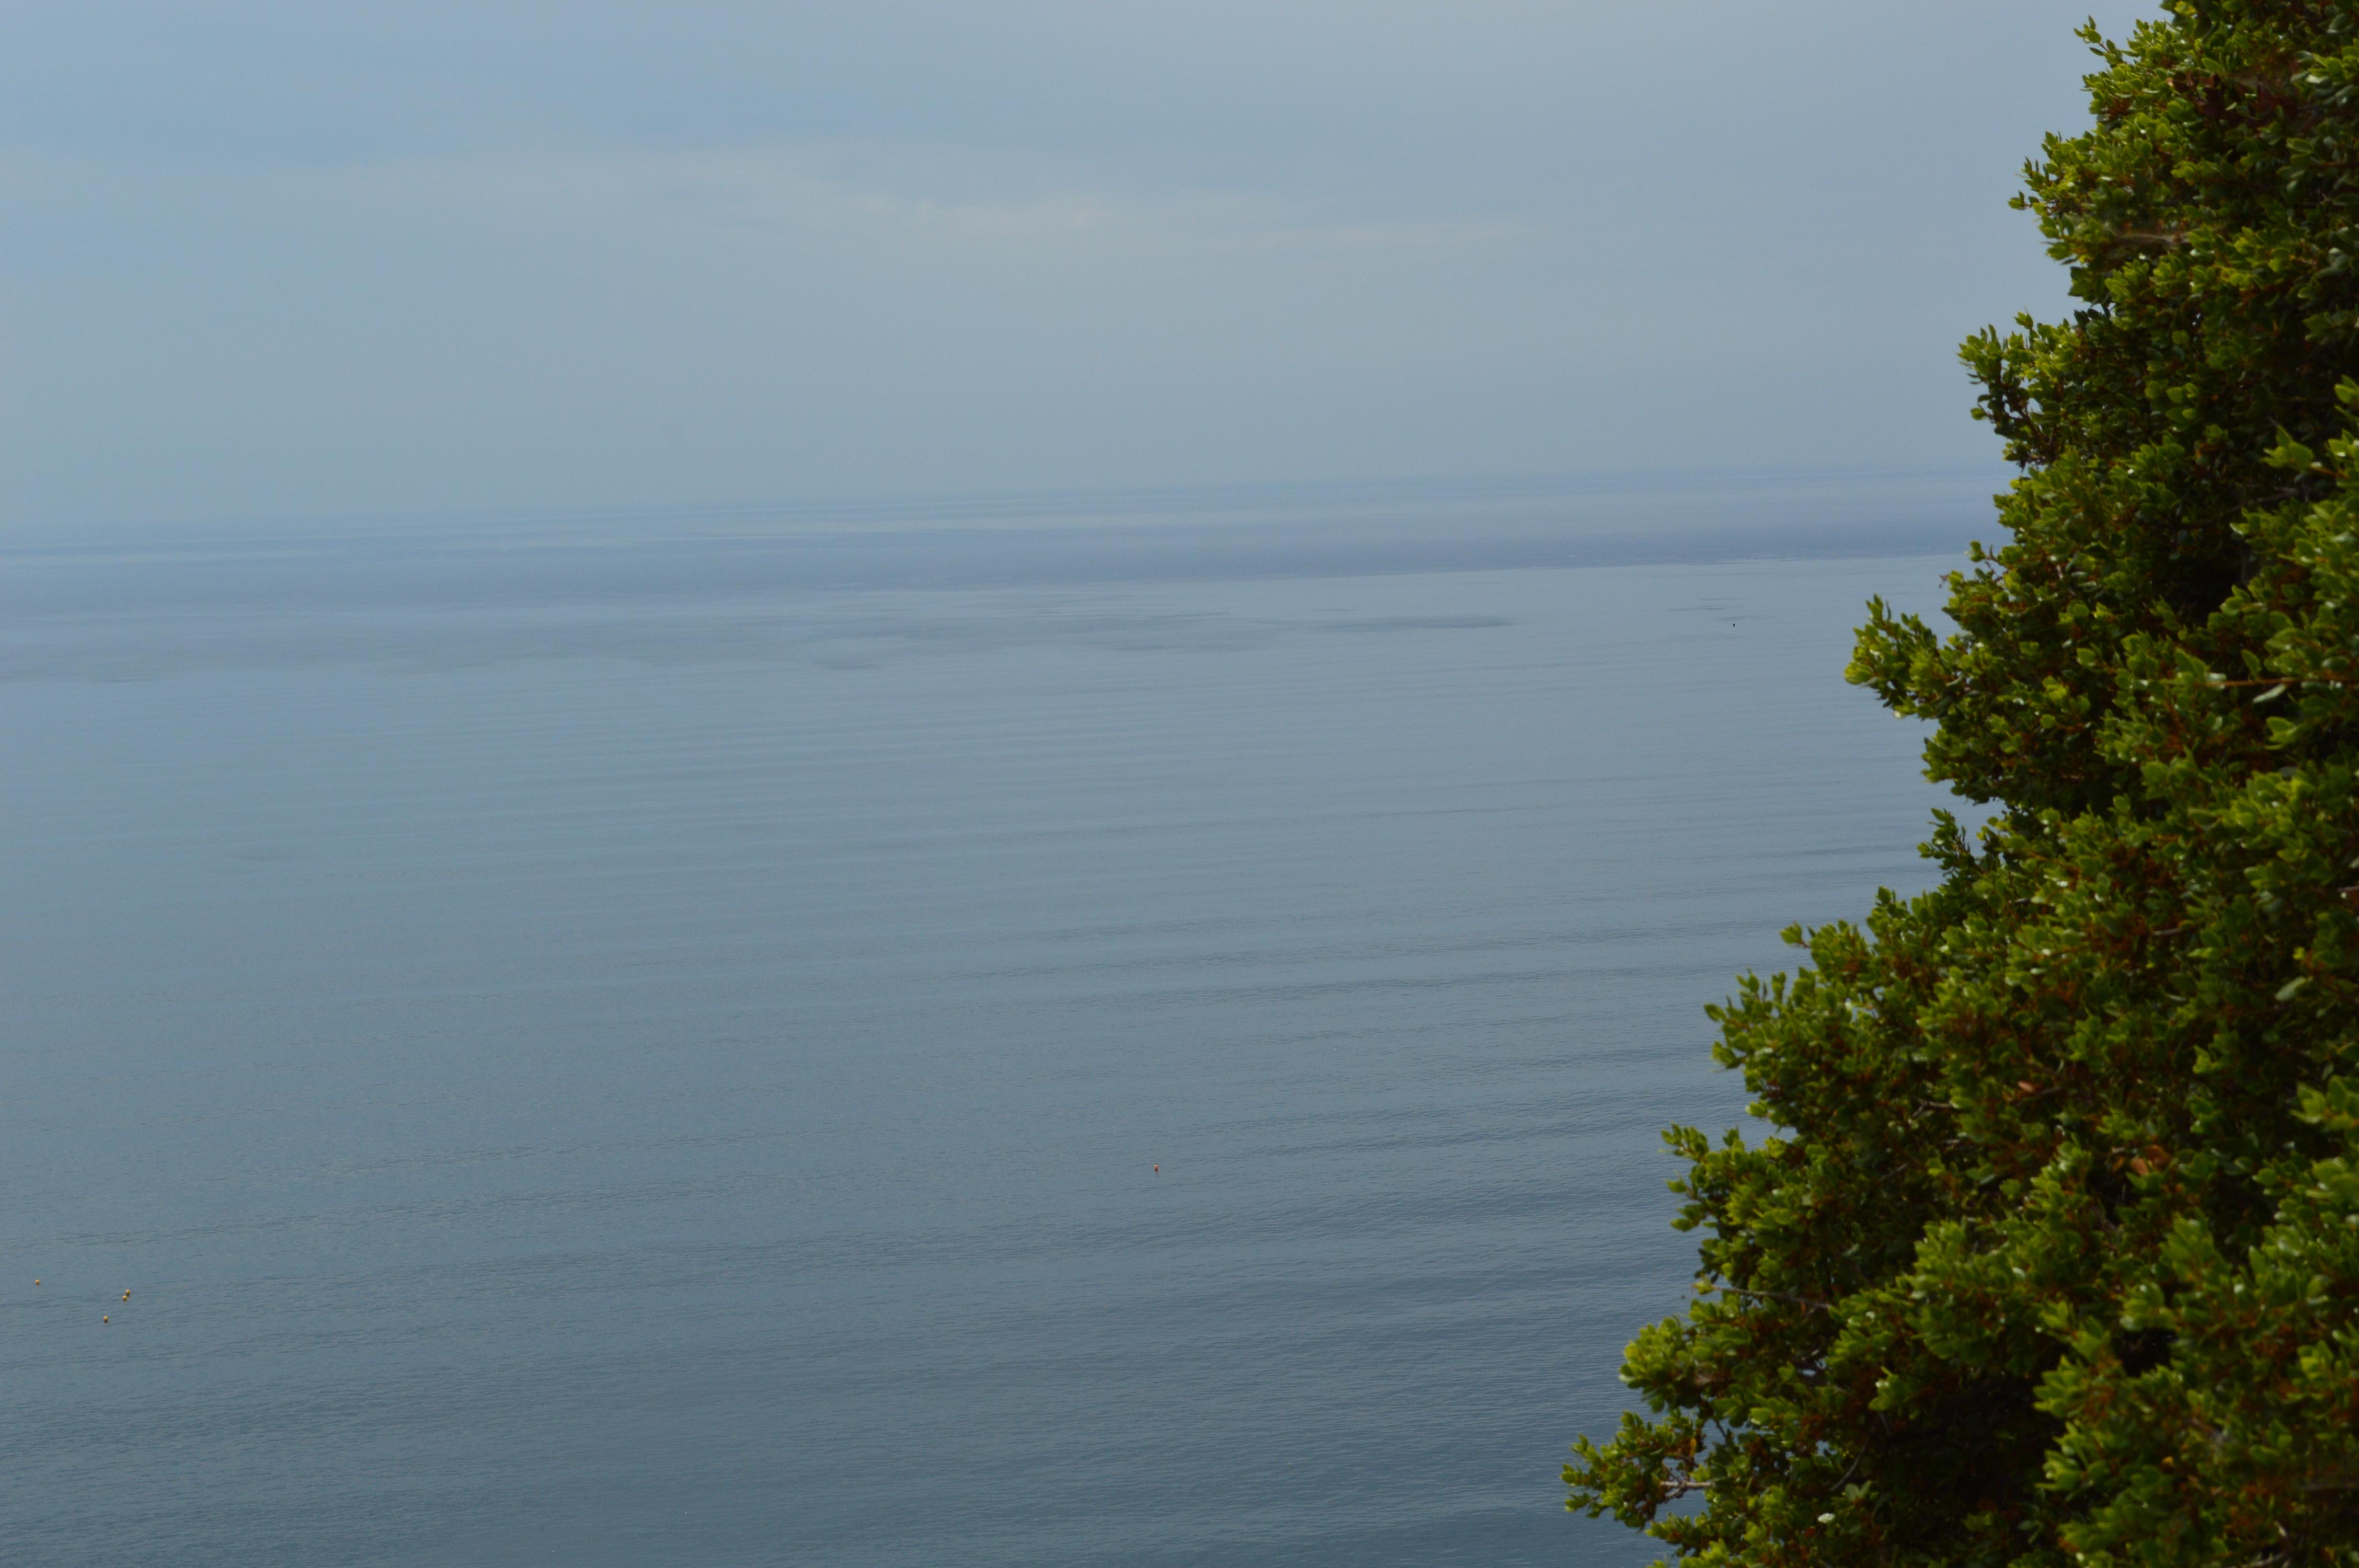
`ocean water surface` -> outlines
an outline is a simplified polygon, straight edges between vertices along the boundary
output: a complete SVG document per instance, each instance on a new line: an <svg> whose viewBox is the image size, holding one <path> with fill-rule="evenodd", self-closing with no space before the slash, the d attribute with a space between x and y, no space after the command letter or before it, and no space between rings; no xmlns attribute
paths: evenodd
<svg viewBox="0 0 2359 1568"><path fill-rule="evenodd" d="M11 1562L44 1564L1636 1564L1645 1542L1560 1511L1566 1444L1615 1420L1619 1346L1682 1301L1693 1241L1672 1231L1661 1126L1740 1120L1743 1087L1712 1065L1702 1010L1746 967L1787 964L1781 925L1862 914L1878 885L1923 886L1920 735L1839 678L1863 599L1930 609L1992 488L1974 477L1842 476L1709 484L1207 492L842 512L16 535L0 542L6 1206L0 1207L0 1508Z"/></svg>

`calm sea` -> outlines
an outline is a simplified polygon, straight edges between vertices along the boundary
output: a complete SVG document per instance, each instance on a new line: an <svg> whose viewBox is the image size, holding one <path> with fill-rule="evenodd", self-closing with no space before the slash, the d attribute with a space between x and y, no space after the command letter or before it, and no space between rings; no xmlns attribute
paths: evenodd
<svg viewBox="0 0 2359 1568"><path fill-rule="evenodd" d="M5 1205L0 1205L0 1556L23 1564L1629 1564L1651 1558L1640 1541L1560 1510L1566 1444L1615 1420L1621 1345L1682 1302L1693 1243L1673 1231L1660 1126L1738 1120L1742 1087L1712 1066L1702 1011L1745 967L1782 964L1781 925L1862 914L1877 885L1923 886L1920 736L1839 677L1864 598L1930 608L1994 488L1975 476L1863 476L1138 493L823 511L11 535L0 544Z"/></svg>

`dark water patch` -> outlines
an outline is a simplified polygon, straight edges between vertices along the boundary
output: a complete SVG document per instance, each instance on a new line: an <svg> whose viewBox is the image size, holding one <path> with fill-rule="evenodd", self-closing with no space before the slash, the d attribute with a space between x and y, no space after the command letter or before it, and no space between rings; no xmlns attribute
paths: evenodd
<svg viewBox="0 0 2359 1568"><path fill-rule="evenodd" d="M518 659L617 656L649 662L799 658L842 668L1048 641L1103 648L1249 648L1303 632L1374 633L1483 629L1486 616L1307 614L1263 622L1223 611L1158 612L1107 596L1118 586L1329 578L1957 552L1989 527L1993 477L1978 471L1765 474L1121 492L814 509L215 530L123 529L103 535L54 536L22 529L0 538L0 679L150 679L200 668L359 662L457 670ZM1027 614L946 615L940 592L992 589L1037 594Z"/></svg>

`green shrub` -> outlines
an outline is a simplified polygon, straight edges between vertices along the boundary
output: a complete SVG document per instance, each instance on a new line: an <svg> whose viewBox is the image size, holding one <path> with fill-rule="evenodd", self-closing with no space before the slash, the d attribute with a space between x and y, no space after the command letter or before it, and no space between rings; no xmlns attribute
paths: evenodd
<svg viewBox="0 0 2359 1568"><path fill-rule="evenodd" d="M1745 1564L2359 1563L2359 4L2180 0L2120 47L2094 34L2093 129L2047 141L2022 198L2072 276L2072 319L1968 342L1981 406L2022 471L1999 506L2011 542L1950 579L1952 637L1873 604L1850 673L1897 712L1933 720L1927 771L1997 815L1971 836L1943 816L1927 849L1944 880L1917 899L1883 894L1864 924L1788 933L1809 959L1794 979L1746 979L1714 1019L1774 1138L1668 1136L1687 1162L1681 1224L1702 1234L1695 1301L1631 1345L1623 1377L1646 1404L1609 1444L1579 1443L1570 1506L1646 1528L1686 1558Z"/></svg>

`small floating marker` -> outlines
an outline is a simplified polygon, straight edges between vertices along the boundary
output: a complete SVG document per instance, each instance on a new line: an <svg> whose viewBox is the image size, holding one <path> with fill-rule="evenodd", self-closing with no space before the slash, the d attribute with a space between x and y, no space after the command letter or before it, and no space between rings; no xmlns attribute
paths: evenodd
<svg viewBox="0 0 2359 1568"><path fill-rule="evenodd" d="M103 1324L111 1324L111 1316L103 1315L102 1320Z"/></svg>
<svg viewBox="0 0 2359 1568"><path fill-rule="evenodd" d="M123 1294L122 1300L126 1302L130 1299L131 1292L127 1289Z"/></svg>
<svg viewBox="0 0 2359 1568"><path fill-rule="evenodd" d="M1153 1169L1156 1173L1159 1173L1159 1163L1153 1165Z"/></svg>

